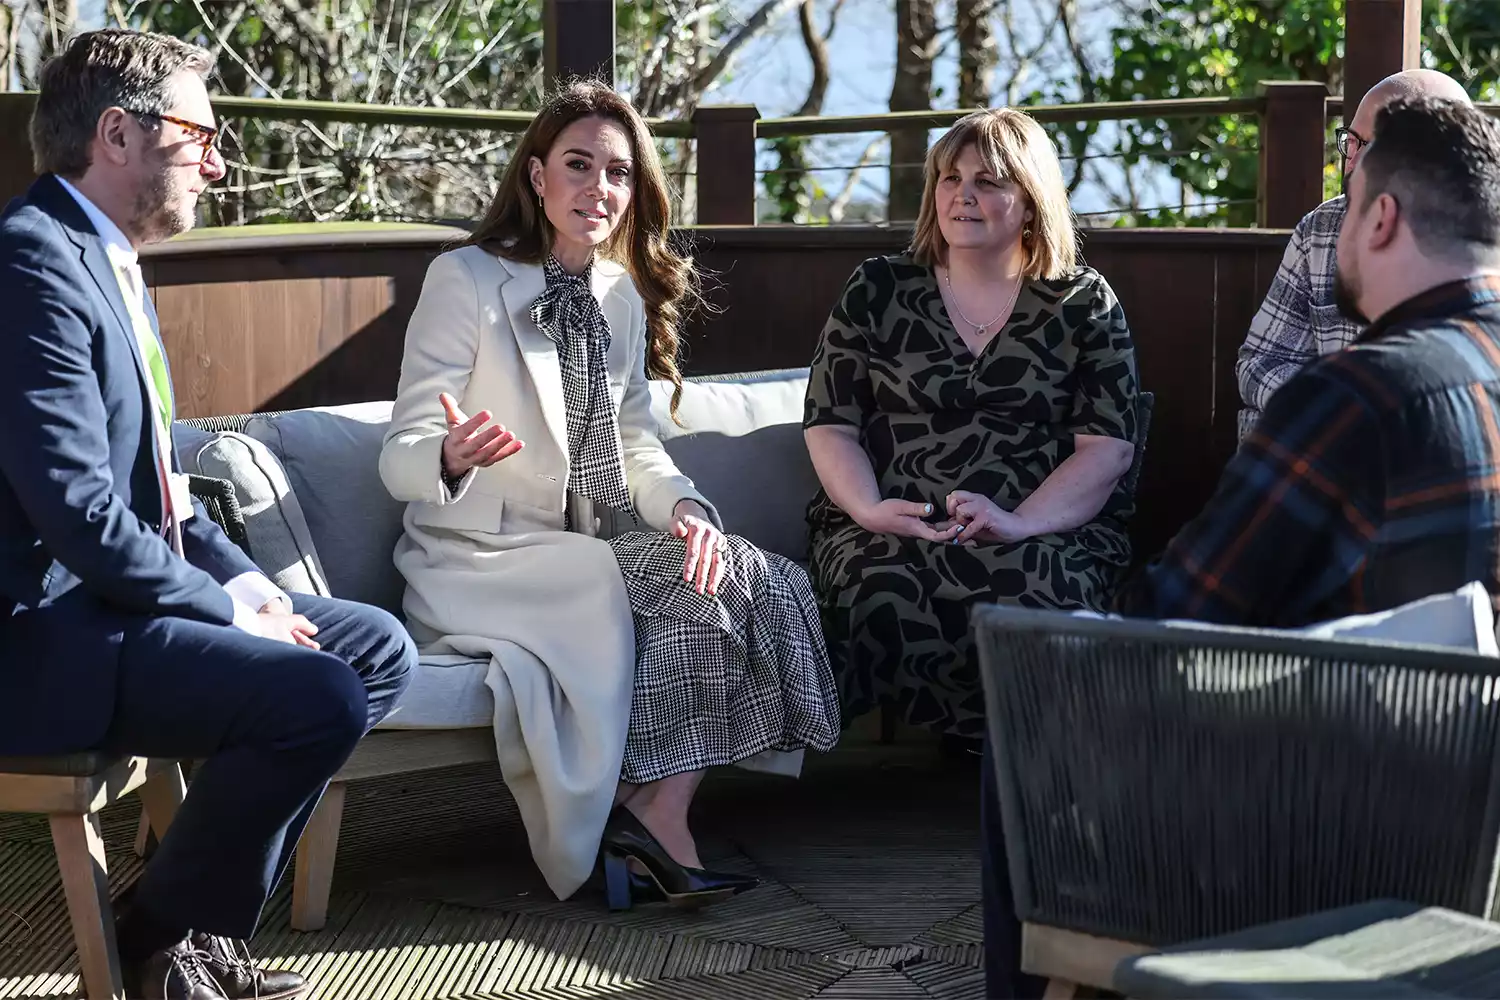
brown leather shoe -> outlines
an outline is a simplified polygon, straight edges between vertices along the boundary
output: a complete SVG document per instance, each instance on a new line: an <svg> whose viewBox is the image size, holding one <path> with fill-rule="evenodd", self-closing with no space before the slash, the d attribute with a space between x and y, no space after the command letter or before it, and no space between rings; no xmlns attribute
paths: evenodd
<svg viewBox="0 0 1500 1000"><path fill-rule="evenodd" d="M122 969L126 996L134 1000L230 1000L220 990L205 966L206 955L197 949L190 940L184 940L168 948L156 952L143 962Z"/></svg>
<svg viewBox="0 0 1500 1000"><path fill-rule="evenodd" d="M193 947L204 954L203 964L223 995L228 1000L286 1000L299 995L308 987L304 977L296 973L261 969L255 966L243 941L206 934L194 934L191 939Z"/></svg>

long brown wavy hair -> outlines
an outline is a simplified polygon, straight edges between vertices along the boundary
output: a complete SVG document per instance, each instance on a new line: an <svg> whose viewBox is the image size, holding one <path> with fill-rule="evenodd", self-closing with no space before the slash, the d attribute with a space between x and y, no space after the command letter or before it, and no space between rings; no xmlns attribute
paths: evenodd
<svg viewBox="0 0 1500 1000"><path fill-rule="evenodd" d="M675 251L669 244L670 206L668 182L646 123L628 101L605 84L594 80L569 80L546 101L521 138L501 180L494 200L467 242L506 259L540 265L550 253L554 234L529 178L529 162L533 155L544 162L559 134L577 120L595 116L615 122L624 130L631 144L634 185L630 204L618 227L598 252L626 268L644 303L647 326L647 370L649 377L669 380L674 387L669 411L676 422L683 382L678 363L679 327L684 317L683 302L700 302L698 277L692 259Z"/></svg>

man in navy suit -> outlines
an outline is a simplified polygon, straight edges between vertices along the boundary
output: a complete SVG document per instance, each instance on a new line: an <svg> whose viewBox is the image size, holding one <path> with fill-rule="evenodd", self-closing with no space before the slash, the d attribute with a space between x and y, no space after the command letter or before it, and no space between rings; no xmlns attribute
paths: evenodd
<svg viewBox="0 0 1500 1000"><path fill-rule="evenodd" d="M137 261L138 249L190 228L199 194L225 172L204 79L212 66L208 52L165 36L103 30L78 37L45 68L30 132L40 177L0 220L0 479L0 662L0 754L43 755L87 750L202 761L182 807L118 922L117 937L129 997L156 1000L291 997L304 990L300 976L255 968L243 948L319 797L361 737L393 708L416 661L413 645L397 621L373 607L282 592L191 502L173 459L170 438L172 400L154 313Z"/></svg>

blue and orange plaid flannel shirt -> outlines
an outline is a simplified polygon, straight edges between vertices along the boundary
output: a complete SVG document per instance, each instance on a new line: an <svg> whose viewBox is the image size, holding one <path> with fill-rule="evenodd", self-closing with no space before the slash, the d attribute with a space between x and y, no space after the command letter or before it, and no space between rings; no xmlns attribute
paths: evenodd
<svg viewBox="0 0 1500 1000"><path fill-rule="evenodd" d="M1353 346L1315 361L1281 386L1227 467L1207 507L1175 536L1162 556L1120 589L1113 608L1125 615L1287 628L1392 607L1480 580L1494 597L1500 596L1500 275L1441 285L1400 305L1363 332Z"/></svg>

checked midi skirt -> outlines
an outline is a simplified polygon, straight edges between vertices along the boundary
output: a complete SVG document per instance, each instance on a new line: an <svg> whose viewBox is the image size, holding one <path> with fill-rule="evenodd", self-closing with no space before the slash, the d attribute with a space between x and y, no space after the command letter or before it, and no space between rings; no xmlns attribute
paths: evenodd
<svg viewBox="0 0 1500 1000"><path fill-rule="evenodd" d="M736 536L726 536L727 563L716 595L701 594L682 578L685 555L684 541L665 532L629 532L611 539L632 609L637 651L632 703L621 777L629 783L643 783L694 770L733 764L768 750L831 749L840 735L841 719L838 698L814 595L807 574L795 563Z"/></svg>

